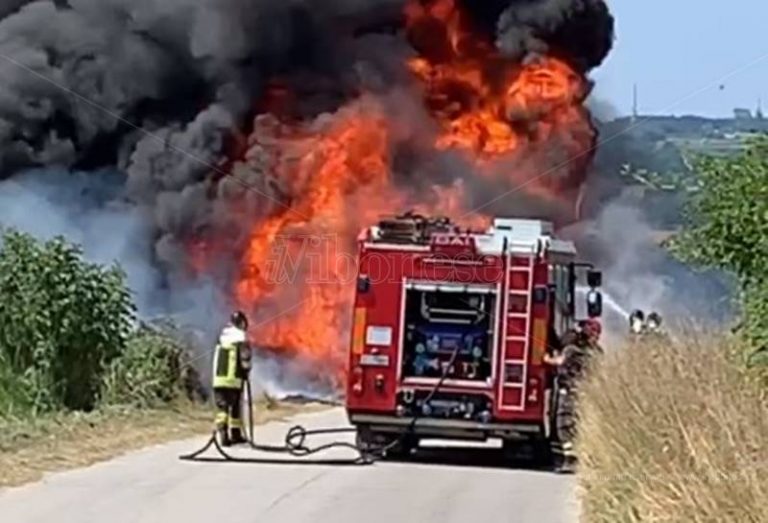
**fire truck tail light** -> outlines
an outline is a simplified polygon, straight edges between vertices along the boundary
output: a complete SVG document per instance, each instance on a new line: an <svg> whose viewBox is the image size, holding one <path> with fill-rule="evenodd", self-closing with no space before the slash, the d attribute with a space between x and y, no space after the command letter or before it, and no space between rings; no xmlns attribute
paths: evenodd
<svg viewBox="0 0 768 523"><path fill-rule="evenodd" d="M352 386L352 390L355 394L360 395L363 393L363 386L364 378L363 369L358 366L353 369L351 379Z"/></svg>
<svg viewBox="0 0 768 523"><path fill-rule="evenodd" d="M385 381L384 375L380 374L377 374L375 378L374 383L375 387L378 392L382 392L384 391L384 387Z"/></svg>

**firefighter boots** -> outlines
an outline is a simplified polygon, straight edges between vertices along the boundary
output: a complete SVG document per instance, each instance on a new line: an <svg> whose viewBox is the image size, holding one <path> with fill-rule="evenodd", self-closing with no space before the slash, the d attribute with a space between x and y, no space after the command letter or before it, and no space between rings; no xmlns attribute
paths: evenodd
<svg viewBox="0 0 768 523"><path fill-rule="evenodd" d="M242 430L238 428L233 428L231 432L231 436L230 443L233 445L244 444L249 441L244 437Z"/></svg>
<svg viewBox="0 0 768 523"><path fill-rule="evenodd" d="M230 438L226 427L221 427L217 429L220 444L224 447L228 447L232 445L232 442Z"/></svg>

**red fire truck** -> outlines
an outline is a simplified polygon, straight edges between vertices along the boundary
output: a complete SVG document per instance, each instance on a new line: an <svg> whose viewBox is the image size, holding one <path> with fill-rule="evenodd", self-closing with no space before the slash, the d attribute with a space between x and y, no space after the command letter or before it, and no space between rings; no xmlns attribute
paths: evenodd
<svg viewBox="0 0 768 523"><path fill-rule="evenodd" d="M499 437L511 451L523 440L546 449L550 435L552 369L543 362L546 351L576 324L576 285L586 267L588 292L588 316L599 316L602 302L599 290L601 275L587 264L577 264L574 244L555 238L550 222L497 218L486 232L464 231L447 220L409 214L384 220L359 236L359 265L350 350L346 402L349 420L357 429L358 444L364 448L387 446L392 454L408 453L423 438L482 440Z"/></svg>

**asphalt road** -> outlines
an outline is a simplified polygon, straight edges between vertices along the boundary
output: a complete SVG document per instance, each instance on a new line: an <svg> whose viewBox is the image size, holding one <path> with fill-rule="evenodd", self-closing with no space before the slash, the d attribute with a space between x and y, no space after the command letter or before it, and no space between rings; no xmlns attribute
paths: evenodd
<svg viewBox="0 0 768 523"><path fill-rule="evenodd" d="M180 461L176 457L202 446L203 437L154 447L84 469L50 475L37 484L0 491L0 520L4 523L123 523L174 522L237 523L241 522L318 523L477 523L510 522L562 523L577 520L573 477L516 467L502 466L496 449L426 448L407 463L380 462L369 466L336 466L325 464L196 463ZM345 416L339 408L257 428L257 437L263 442L279 444L288 425L298 422L307 427L344 425ZM321 456L327 458L355 457L350 450L338 449ZM252 458L275 459L271 456L242 449L235 453Z"/></svg>

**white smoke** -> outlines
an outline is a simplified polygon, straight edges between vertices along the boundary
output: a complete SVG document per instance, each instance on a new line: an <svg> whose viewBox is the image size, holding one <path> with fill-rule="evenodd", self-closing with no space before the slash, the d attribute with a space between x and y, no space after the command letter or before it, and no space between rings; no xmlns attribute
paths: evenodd
<svg viewBox="0 0 768 523"><path fill-rule="evenodd" d="M0 229L15 229L45 241L59 235L80 246L87 261L107 265L117 264L124 271L140 320L168 319L187 336L187 345L194 364L207 382L211 348L215 342L215 329L225 321L227 301L219 285L209 277L169 282L159 269L154 256L154 225L140 207L121 201L115 192L121 187L121 176L115 170L96 173L63 172L55 169L43 169L28 172L0 183Z"/></svg>
<svg viewBox="0 0 768 523"><path fill-rule="evenodd" d="M82 248L85 259L91 262L107 265L117 264L126 272L127 282L142 317L147 318L173 311L178 318L192 324L198 321L209 323L212 318L221 318L223 299L212 282L206 280L188 281L169 289L154 260L153 225L140 208L120 200L116 192L120 186L121 175L115 171L96 173L63 172L55 169L42 169L28 172L10 179L0 182L0 227L7 229L11 228L28 233L41 240L61 236Z"/></svg>
<svg viewBox="0 0 768 523"><path fill-rule="evenodd" d="M302 360L288 358L262 352L255 352L251 380L254 396L264 393L275 399L284 399L292 397L300 397L328 401L338 400L339 391L336 383L319 379L318 374L312 363Z"/></svg>
<svg viewBox="0 0 768 523"><path fill-rule="evenodd" d="M85 258L92 262L109 265L118 262L127 275L129 285L140 308L147 310L151 308L152 294L158 285L159 275L151 263L151 229L145 218L134 208L115 203L107 205L97 202L117 174L105 172L98 176L75 173L62 173L56 170L37 170L0 182L0 226L27 232L42 240L47 240L57 236L62 236L83 248Z"/></svg>
<svg viewBox="0 0 768 523"><path fill-rule="evenodd" d="M654 230L645 222L642 212L638 209L627 206L620 200L607 205L592 225L595 233L600 234L602 240L610 249L611 260L605 271L606 281L606 290L619 304L625 304L625 308L634 308L660 310L669 308L670 303L664 299L675 284L670 276L653 270L654 264L662 254L658 245L654 241Z"/></svg>
<svg viewBox="0 0 768 523"><path fill-rule="evenodd" d="M644 209L628 190L603 208L594 221L580 224L563 233L577 242L586 256L602 270L605 313L604 324L611 334L624 336L628 331L628 313L639 308L647 314L654 311L661 314L667 327L674 329L681 326L689 326L693 319L715 323L726 321L731 314L729 286L721 275L713 273L699 273L679 262L661 245L663 236L669 231L659 231L650 225L646 214L654 209Z"/></svg>

